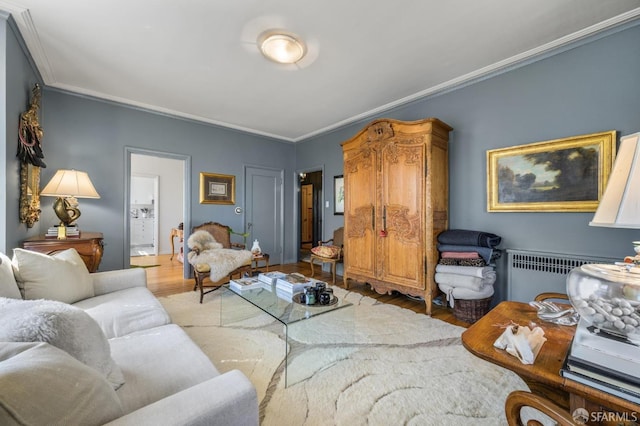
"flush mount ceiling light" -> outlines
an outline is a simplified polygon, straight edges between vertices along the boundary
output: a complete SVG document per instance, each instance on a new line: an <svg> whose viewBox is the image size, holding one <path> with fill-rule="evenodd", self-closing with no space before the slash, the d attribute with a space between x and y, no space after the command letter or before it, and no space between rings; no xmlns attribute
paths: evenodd
<svg viewBox="0 0 640 426"><path fill-rule="evenodd" d="M301 60L306 53L306 46L296 35L284 31L276 30L269 30L261 34L258 38L258 46L265 57L275 62L285 64L293 64Z"/></svg>

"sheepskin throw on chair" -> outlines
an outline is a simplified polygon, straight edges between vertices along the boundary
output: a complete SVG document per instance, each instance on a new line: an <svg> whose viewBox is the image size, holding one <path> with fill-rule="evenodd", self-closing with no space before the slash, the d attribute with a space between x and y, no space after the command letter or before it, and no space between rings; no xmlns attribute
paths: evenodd
<svg viewBox="0 0 640 426"><path fill-rule="evenodd" d="M208 264L210 267L210 281L215 282L220 281L236 269L242 266L250 264L252 259L252 253L247 250L224 249L221 243L218 243L209 232L201 230L195 232L188 238L187 243L190 250L187 257L190 264L195 267L198 264Z"/></svg>

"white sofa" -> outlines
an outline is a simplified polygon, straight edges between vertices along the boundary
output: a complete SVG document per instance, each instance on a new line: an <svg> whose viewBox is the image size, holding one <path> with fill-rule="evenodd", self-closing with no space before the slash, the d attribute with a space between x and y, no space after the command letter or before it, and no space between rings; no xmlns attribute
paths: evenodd
<svg viewBox="0 0 640 426"><path fill-rule="evenodd" d="M16 248L12 260L0 252L0 425L74 424L147 425L258 425L258 406L256 390L246 377L237 369L221 375L205 355L179 326L173 324L164 308L146 287L146 272L140 268L90 274L73 248L50 257Z"/></svg>

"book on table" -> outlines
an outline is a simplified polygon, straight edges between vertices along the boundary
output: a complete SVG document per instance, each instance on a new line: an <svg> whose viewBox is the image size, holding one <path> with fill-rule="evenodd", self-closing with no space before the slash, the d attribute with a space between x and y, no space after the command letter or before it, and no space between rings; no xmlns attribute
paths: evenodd
<svg viewBox="0 0 640 426"><path fill-rule="evenodd" d="M600 335L591 335L590 330L579 326L577 330L560 373L563 377L630 401L640 405L640 379L638 375L640 364L636 359L627 357L629 351L638 351L637 346L624 342L613 341L608 337ZM613 347L618 351L612 351Z"/></svg>
<svg viewBox="0 0 640 426"><path fill-rule="evenodd" d="M263 288L264 283L256 277L244 277L242 278L230 280L229 287L234 290L240 291L244 291L252 289Z"/></svg>
<svg viewBox="0 0 640 426"><path fill-rule="evenodd" d="M577 328L570 348L568 357L570 362L591 366L595 368L606 369L617 372L620 377L624 377L640 386L640 358L637 343L630 342L628 339L612 335L606 332L597 330L593 327L587 325L582 319Z"/></svg>
<svg viewBox="0 0 640 426"><path fill-rule="evenodd" d="M304 276L298 273L292 273L276 279L276 289L282 293L286 293L292 295L296 293L303 292L305 288L314 285L314 283L319 281Z"/></svg>
<svg viewBox="0 0 640 426"><path fill-rule="evenodd" d="M621 388L640 396L640 382L639 382L631 377L625 375L614 369L585 362L573 359L570 354L567 358L564 368L566 371L580 375L590 379L596 380L617 388Z"/></svg>
<svg viewBox="0 0 640 426"><path fill-rule="evenodd" d="M573 371L567 365L567 368L562 368L560 372L563 377L604 392L632 402L636 404L640 404L640 393L630 390L626 383L622 386L614 384L614 382L619 384L622 382L612 381L608 376L601 376L602 380L601 380Z"/></svg>
<svg viewBox="0 0 640 426"><path fill-rule="evenodd" d="M278 271L273 271L269 272L265 272L261 273L258 275L258 279L266 284L271 285L275 285L278 278L282 278L286 276L286 274L282 272Z"/></svg>

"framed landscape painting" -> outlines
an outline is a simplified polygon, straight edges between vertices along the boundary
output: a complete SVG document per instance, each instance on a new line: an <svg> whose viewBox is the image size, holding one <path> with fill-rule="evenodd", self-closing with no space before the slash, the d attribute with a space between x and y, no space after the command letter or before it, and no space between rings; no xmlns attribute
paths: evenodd
<svg viewBox="0 0 640 426"><path fill-rule="evenodd" d="M235 204L235 176L231 175L217 174L201 172L200 175L200 204Z"/></svg>
<svg viewBox="0 0 640 426"><path fill-rule="evenodd" d="M492 212L594 212L605 189L615 156L616 146L616 131L608 131L601 133L591 134L498 149L487 151L487 211Z"/></svg>

